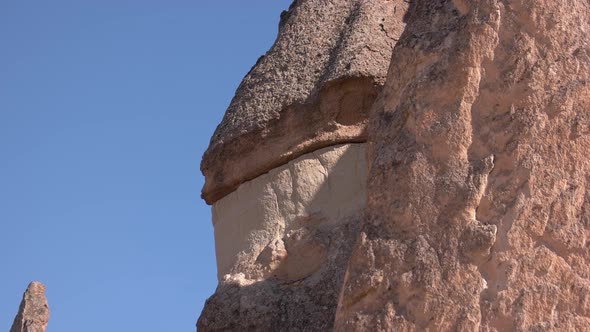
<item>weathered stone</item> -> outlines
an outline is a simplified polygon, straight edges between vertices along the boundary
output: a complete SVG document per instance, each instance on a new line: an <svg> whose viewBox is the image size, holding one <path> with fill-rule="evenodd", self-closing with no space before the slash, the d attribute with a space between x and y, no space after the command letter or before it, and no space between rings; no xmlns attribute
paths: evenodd
<svg viewBox="0 0 590 332"><path fill-rule="evenodd" d="M393 46L402 29L401 18L407 5L403 0L297 0L283 13L278 36L274 45L257 63L243 80L223 119L212 138L201 165L206 182L201 196L210 204L236 189L241 183L254 178L303 154L325 147L341 143L366 141L366 125L369 111L384 82Z"/></svg>
<svg viewBox="0 0 590 332"><path fill-rule="evenodd" d="M49 318L49 310L45 294L45 286L38 282L31 282L25 292L17 314L15 318L10 332L44 332L46 328Z"/></svg>
<svg viewBox="0 0 590 332"><path fill-rule="evenodd" d="M242 185L236 191L215 203L213 211L219 284L216 294L208 300L198 325L200 330L266 330L327 329L332 327L340 287L346 267L346 261L352 247L358 224L362 218L365 201L365 185L366 171L365 144L347 144L323 149L302 156L287 164Z"/></svg>
<svg viewBox="0 0 590 332"><path fill-rule="evenodd" d="M299 276L307 264L316 265L312 262L322 255L323 251L310 243L302 247L303 239L293 240L301 235L297 231L303 228L333 227L352 218L358 219L365 205L365 193L366 163L364 144L347 144L323 149L302 156L255 179L242 184L237 190L214 204L213 209L213 218L219 279L223 280L223 275L242 273L249 279L260 279L269 274L284 274L295 267ZM311 247L309 253L302 252L296 256L294 252L296 248L305 251L305 247Z"/></svg>
<svg viewBox="0 0 590 332"><path fill-rule="evenodd" d="M457 1L412 1L406 17L407 26L394 51L383 98L372 115L369 141L374 147L369 158L366 217L349 265L336 320L336 330L389 331L426 330L504 331L590 330L590 251L587 241L590 234L589 210L590 152L590 46L586 38L590 28L590 5L588 1L489 0Z"/></svg>
<svg viewBox="0 0 590 332"><path fill-rule="evenodd" d="M404 19L406 26L392 53L387 78L378 98L363 103L363 133L354 139L367 140L366 190L361 191L365 212L347 222L337 218L329 226L287 229L288 219L278 206L295 206L293 195L272 195L273 184L281 182L276 168L299 155L293 147L307 139L325 146L342 142L332 136L320 141L300 126L281 127L287 113L275 114L272 122L264 107L247 121L260 124L262 134L255 140L276 162L247 163L242 174L238 167L247 157L220 152L203 164L219 168L218 178L212 178L212 168L205 172L212 184L209 198L225 196L215 207L216 220L227 233L237 232L230 246L224 236L216 235L216 240L229 249L222 255L221 275L227 273L213 297L208 301L197 326L203 330L472 331L590 331L590 182L590 46L590 3L586 0L436 0L410 0ZM267 173L251 182L260 187L247 193L252 204L234 203L233 188L263 173L250 172L257 167ZM317 183L318 175L312 158L302 157L310 163L296 176L296 183ZM255 84L279 100L296 100L300 95L287 89L291 99L264 87L265 82L276 82L270 73ZM322 21L315 18L301 21L300 34L314 36ZM394 1L342 1L343 6L377 4L386 12L398 3ZM331 12L331 1L298 1L292 9L313 2L318 13ZM250 129L237 119L239 111L228 111L225 126ZM343 100L359 92L340 85L333 90ZM246 231L232 229L241 215L250 217ZM319 113L340 112L340 103L328 103ZM305 69L304 62L286 62L290 73ZM364 28L341 21L340 31ZM312 210L329 211L334 205L322 202ZM266 207L251 215L247 207L262 204ZM225 135L238 135L239 131L214 137L212 147ZM304 117L292 117L310 125L317 123ZM309 59L314 53L305 52L301 59ZM328 197L341 194L333 189Z"/></svg>

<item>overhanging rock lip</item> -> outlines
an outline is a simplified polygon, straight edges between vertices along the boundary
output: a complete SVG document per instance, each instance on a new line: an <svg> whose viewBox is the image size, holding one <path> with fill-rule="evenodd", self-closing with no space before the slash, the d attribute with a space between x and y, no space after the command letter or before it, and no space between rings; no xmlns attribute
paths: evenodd
<svg viewBox="0 0 590 332"><path fill-rule="evenodd" d="M382 88L381 82L376 77L346 77L326 83L313 103L302 105L292 105L284 109L278 119L268 121L265 128L253 130L233 136L229 141L212 142L202 158L201 170L205 177L205 183L200 196L210 205L234 191L240 184L255 178L304 154L333 145L348 143L362 143L367 141L366 127L369 115L375 101Z"/></svg>
<svg viewBox="0 0 590 332"><path fill-rule="evenodd" d="M301 149L296 149L276 158L272 163L265 167L261 167L253 169L249 172L244 172L243 176L223 185L212 185L204 170L205 178L205 184L202 189L201 197L207 204L211 205L233 192L242 184L252 180L276 168L280 167L301 156L325 148L344 144L367 143L367 136L363 129L363 134L352 137L344 137L333 140L319 141L306 145L303 143Z"/></svg>
<svg viewBox="0 0 590 332"><path fill-rule="evenodd" d="M341 143L366 141L365 129L368 119L368 113L381 90L386 78L392 50L404 26L402 18L406 3L395 6L384 0L371 1L347 0L326 3L320 0L295 1L283 16L275 43L243 79L222 120L212 137L209 146L202 159L201 168L206 180L201 196L209 205L233 191L240 184L315 149Z"/></svg>

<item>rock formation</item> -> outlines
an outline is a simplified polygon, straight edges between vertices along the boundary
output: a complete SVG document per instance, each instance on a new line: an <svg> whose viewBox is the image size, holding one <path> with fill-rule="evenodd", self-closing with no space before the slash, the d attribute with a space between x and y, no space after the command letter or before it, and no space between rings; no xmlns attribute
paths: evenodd
<svg viewBox="0 0 590 332"><path fill-rule="evenodd" d="M411 0L369 0L347 1L297 0L283 16L276 43L245 78L211 142L201 166L207 180L202 196L213 205L220 282L217 291L208 301L197 325L200 331L238 330L439 331L590 330L590 159L590 51L590 3L586 0Z"/></svg>
<svg viewBox="0 0 590 332"><path fill-rule="evenodd" d="M366 141L366 126L369 111L385 80L393 46L403 28L401 18L407 4L401 0L306 0L293 2L289 10L283 13L276 42L266 55L262 56L241 83L221 123L215 132L203 159L201 168L206 180L202 196L210 205L231 192L241 184L306 153L328 146L344 143Z"/></svg>
<svg viewBox="0 0 590 332"><path fill-rule="evenodd" d="M10 332L44 332L46 328L49 318L49 310L45 294L45 286L38 282L31 282L24 294L17 314L15 318Z"/></svg>

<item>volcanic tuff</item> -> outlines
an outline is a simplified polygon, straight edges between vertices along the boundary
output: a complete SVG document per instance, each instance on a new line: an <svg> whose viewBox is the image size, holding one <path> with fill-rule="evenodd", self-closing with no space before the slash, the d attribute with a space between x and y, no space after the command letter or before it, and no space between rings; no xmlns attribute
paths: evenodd
<svg viewBox="0 0 590 332"><path fill-rule="evenodd" d="M217 253L225 252L218 290L207 303L198 323L199 330L299 330L434 331L590 330L590 160L590 45L586 37L590 30L590 2L586 0L321 1L298 0L283 15L276 44L245 78L204 156L202 168L207 179L203 195L214 206ZM360 207L334 214L335 205ZM360 181L350 192L344 183ZM258 212L249 214L250 206L258 206Z"/></svg>
<svg viewBox="0 0 590 332"><path fill-rule="evenodd" d="M44 332L46 328L49 318L49 311L46 298L45 297L45 286L38 282L31 282L25 292L17 314L15 318L10 332Z"/></svg>
<svg viewBox="0 0 590 332"><path fill-rule="evenodd" d="M407 3L401 1L379 0L307 0L293 2L288 11L283 12L276 42L266 54L260 58L241 83L221 123L217 128L203 157L201 166L206 182L201 196L210 204L236 189L239 184L252 179L305 153L340 143L366 141L366 124L369 110L384 83L392 48L403 27L401 19Z"/></svg>

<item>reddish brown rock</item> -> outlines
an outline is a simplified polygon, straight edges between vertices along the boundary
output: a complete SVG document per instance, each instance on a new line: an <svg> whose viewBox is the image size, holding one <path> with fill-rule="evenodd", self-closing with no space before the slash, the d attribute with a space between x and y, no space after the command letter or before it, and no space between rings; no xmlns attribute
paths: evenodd
<svg viewBox="0 0 590 332"><path fill-rule="evenodd" d="M336 330L393 331L423 330L442 331L545 331L549 330L590 331L590 251L588 239L590 232L590 159L590 48L587 37L590 27L590 3L586 1L490 0L458 1L412 1L406 17L407 26L394 51L382 102L377 105L369 127L371 150L368 180L366 217L349 265L336 320Z"/></svg>
<svg viewBox="0 0 590 332"><path fill-rule="evenodd" d="M204 157L204 172L212 189L204 194L213 202L239 187L229 198L239 203L244 186L269 178L280 179L246 198L261 206L264 227L258 232L244 232L239 254L227 256L229 276L221 281L215 295L207 303L197 326L204 331L226 330L449 331L590 331L590 124L590 3L586 0L436 0L410 0L404 19L405 27L388 61L390 70L377 98L359 99L360 86L313 85L311 99L288 89L275 93L264 84L283 81L280 70L251 82L250 99L275 97L289 105L322 105L311 118L279 108L230 108L209 150L218 152ZM341 127L330 125L330 114L340 114L347 99L363 100L361 117L348 128L363 128L354 139L367 140L367 158L357 158L355 169L369 167L360 192L365 209L355 217L327 226L314 218L336 205L328 198L316 199L321 187L333 185L329 180L342 178L319 166L298 169L282 185L282 195L272 195L281 178L257 174L279 172L276 166L309 149L341 143ZM318 13L330 13L336 2L309 1L317 11L299 19L302 38L316 44L315 32L324 29ZM324 207L314 205L314 214L303 215L296 229L283 228L281 206L303 206L297 211L307 211L293 188L300 188L308 202L329 202ZM342 1L342 11L375 6L386 13L399 3L392 1ZM367 44L376 34L369 19L367 28L340 19L329 23L339 27L329 31L366 31ZM239 142L235 155L220 147L242 135L265 148L259 151ZM300 62L285 61L286 72L305 71L313 53L301 52ZM256 224L240 220L240 212L229 209L233 218L224 218L224 229ZM322 86L330 86L340 102L322 104ZM290 14L308 3L297 0ZM324 67L340 78L339 67ZM217 210L230 203L222 198L216 205ZM241 104L241 89L232 105ZM380 76L372 73L371 80L382 82ZM324 137L324 128L337 135ZM273 53L277 62L285 53ZM268 232L276 228L281 239ZM297 259L287 260L292 249ZM244 215L252 213L244 203ZM289 269L279 269L288 260ZM348 78L336 82L358 82Z"/></svg>
<svg viewBox="0 0 590 332"><path fill-rule="evenodd" d="M10 332L45 332L49 318L49 310L45 294L45 286L38 282L31 282L25 292L17 314L15 318Z"/></svg>

